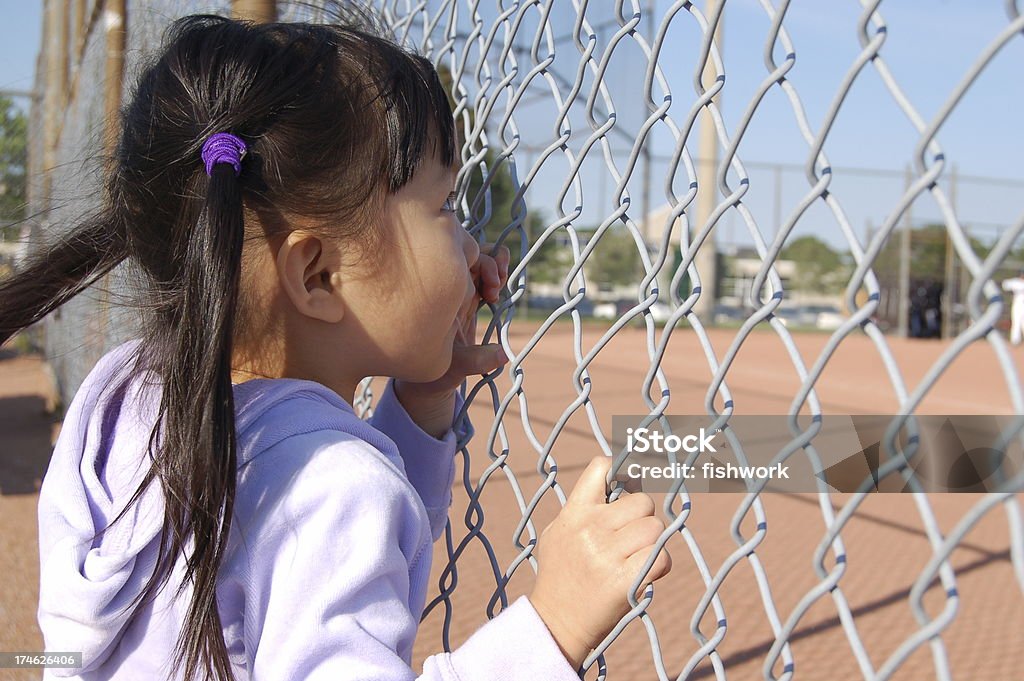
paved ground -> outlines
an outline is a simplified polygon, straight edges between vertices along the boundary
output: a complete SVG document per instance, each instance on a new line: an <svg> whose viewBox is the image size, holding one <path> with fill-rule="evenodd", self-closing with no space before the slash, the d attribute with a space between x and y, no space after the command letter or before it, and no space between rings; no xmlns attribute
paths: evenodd
<svg viewBox="0 0 1024 681"><path fill-rule="evenodd" d="M41 642L34 618L38 576L35 508L37 481L45 467L53 427L44 415L45 387L39 358L0 357L0 430L5 433L0 462L0 594L0 650L37 649ZM913 496L888 494L869 496L842 534L848 555L847 568L839 584L854 616L853 625L876 670L918 625L906 596L931 552ZM985 517L952 555L960 595L956 619L943 635L954 679L1001 681L1024 678L1024 600L1009 559L1007 514L999 507ZM805 593L819 582L812 556L825 527L816 494L763 495L768 530L755 555L765 570L780 619L785 622ZM751 563L746 557L732 570L719 592L728 625L718 649L730 679L757 679L774 638ZM671 575L659 582L649 613L656 629L668 675L674 678L699 647L689 622L705 588L688 546L679 535L668 542L675 566ZM884 413L896 407L891 385L869 338L859 335L845 340L819 383L818 395L825 413ZM786 414L798 383L784 346L771 331L755 333L744 345L728 376L737 413ZM571 327L556 324L524 362L527 408L536 439L543 443L576 394L571 379L575 363ZM840 620L833 596L821 597L801 619L790 639L796 666L795 679L839 681L863 679L850 648L851 625ZM599 426L609 435L612 415L646 412L641 390L647 356L645 331L623 329L590 367ZM920 409L921 413L1009 413L1009 399L1000 369L987 345L977 344L961 355ZM459 559L450 644L458 647L483 621L496 581L479 537L470 541ZM662 365L673 395L668 413L701 413L710 375L704 351L691 331L675 332ZM687 525L713 574L737 548L729 529L741 496L722 493L695 495ZM480 496L485 514L483 528L503 571L518 553L512 539L521 514L511 485L500 470L491 477ZM551 451L559 466L559 481L568 494L586 460L599 452L586 411L580 408L565 424ZM639 620L632 623L606 653L610 680L656 680L649 635ZM536 451L523 429L521 402L513 399L503 419L510 454L508 462L527 501L540 486ZM943 342L888 339L897 363L912 389L946 346ZM474 486L489 463L486 446L495 412L488 389L477 394L471 412L476 431L469 474ZM950 531L978 495L927 495L941 531ZM418 670L425 656L440 651L444 605L428 614L416 643L414 665ZM929 647L923 647L891 678L899 680L934 679L935 672ZM457 545L468 534L460 457L452 515L453 540ZM809 366L828 338L811 333L795 340ZM533 570L523 564L507 587L510 600L530 590ZM533 515L538 533L557 512L558 501L549 492ZM434 597L447 554L443 538L435 551L430 599ZM721 359L735 331L713 330L710 343ZM934 587L924 599L933 617L944 608L945 597ZM596 343L602 330L588 326L583 333L583 354ZM706 657L689 678L715 678ZM698 627L706 636L715 633L715 616L709 612ZM496 383L498 402L506 397L511 383L505 375ZM528 343L530 334L516 333L510 341L518 352ZM837 513L850 495L833 495L830 501ZM37 673L18 676L0 669L0 678L38 678ZM742 527L743 536L752 536L754 521L748 517ZM654 382L651 399L660 399L660 386Z"/></svg>
<svg viewBox="0 0 1024 681"><path fill-rule="evenodd" d="M39 357L16 357L0 349L0 431L2 438L0 449L0 576L0 623L0 651L29 651L42 649L42 639L36 623L36 607L38 599L38 548L36 506L39 483L48 463L52 438L58 428L46 414L46 405L49 395L42 362ZM0 680L41 678L39 671L17 671L0 668Z"/></svg>

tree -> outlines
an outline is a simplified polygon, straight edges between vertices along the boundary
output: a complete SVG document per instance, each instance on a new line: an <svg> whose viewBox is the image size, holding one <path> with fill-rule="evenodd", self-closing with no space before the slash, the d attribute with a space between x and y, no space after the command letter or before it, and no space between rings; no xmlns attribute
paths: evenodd
<svg viewBox="0 0 1024 681"><path fill-rule="evenodd" d="M17 239L20 228L17 223L24 219L26 207L27 122L25 114L15 106L12 99L6 96L0 96L0 241Z"/></svg>
<svg viewBox="0 0 1024 681"><path fill-rule="evenodd" d="M947 226L942 223L931 223L911 230L910 267L910 277L911 281L924 280L945 281L945 273L947 238ZM901 226L893 230L872 266L880 281L891 286L898 286L901 243ZM978 239L968 234L968 241L975 254L983 260L992 248Z"/></svg>
<svg viewBox="0 0 1024 681"><path fill-rule="evenodd" d="M627 230L609 227L602 236L587 262L589 276L596 284L623 285L635 284L640 264L640 254L633 238Z"/></svg>
<svg viewBox="0 0 1024 681"><path fill-rule="evenodd" d="M497 153L493 147L486 151L483 161L492 180L489 186L491 197L491 216L483 226L488 241L496 241L505 227L512 222L515 191L508 159L497 165ZM553 238L549 238L533 257L528 265L530 282L558 283L564 278L569 268L563 265L565 248L556 245ZM510 231L502 243L509 248L511 254L510 273L521 261L521 251L527 252L546 227L547 221L542 211L533 206L526 205L526 212L522 226L531 239L523 250L521 233L518 229ZM483 174L478 171L472 173L465 195L471 210L483 186ZM439 78L447 93L453 112L457 106L452 94L453 84L450 69L443 64L438 67ZM483 218L485 206L482 196L472 219L473 224ZM456 125L460 139L463 133L461 113ZM471 108L469 115L472 127L475 123L475 113ZM488 139L499 140L498 136L492 132Z"/></svg>
<svg viewBox="0 0 1024 681"><path fill-rule="evenodd" d="M793 261L796 267L796 275L793 282L795 288L799 290L810 290L833 293L840 291L849 276L841 255L816 236L808 235L797 238L780 251L780 258Z"/></svg>

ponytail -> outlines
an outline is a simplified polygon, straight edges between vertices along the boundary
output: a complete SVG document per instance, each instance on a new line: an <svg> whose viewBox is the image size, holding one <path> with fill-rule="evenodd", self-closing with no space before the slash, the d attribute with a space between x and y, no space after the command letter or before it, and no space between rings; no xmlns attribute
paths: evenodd
<svg viewBox="0 0 1024 681"><path fill-rule="evenodd" d="M236 437L231 373L233 320L238 298L244 232L241 184L230 164L214 165L207 181L206 204L185 253L178 304L167 312L175 317L160 326L170 331L151 355L158 362L163 386L160 414L151 444L162 421L164 438L154 466L165 488L165 527L171 530L171 550L165 553L168 533L161 533L160 562L142 597L154 590L169 576L178 555L183 553L185 537L194 537L194 550L186 556L186 571L177 595L192 581L193 593L176 647L178 651L171 676L175 678L183 663L188 679L202 662L206 675L221 679L232 678L216 600L216 577L228 542L236 485Z"/></svg>
<svg viewBox="0 0 1024 681"><path fill-rule="evenodd" d="M209 174L196 173L197 183L207 183L205 203L190 233L173 295L154 310L156 318L139 353L144 365L162 375L162 400L148 444L154 463L126 506L107 527L119 521L153 480L159 478L165 500L164 521L156 567L149 581L126 608L151 599L170 576L178 556L184 553L186 539L194 539L194 550L186 558L186 571L177 596L192 582L194 591L178 641L172 677L184 666L186 679L191 679L201 664L205 667L205 678L232 679L216 598L216 577L228 542L236 485L236 438L231 372L235 310L238 299L244 231L242 189L231 165L218 163ZM112 200L111 206L88 218L48 248L38 250L10 276L0 280L0 345L90 287L129 256L128 219ZM107 188L116 192L116 182Z"/></svg>
<svg viewBox="0 0 1024 681"><path fill-rule="evenodd" d="M27 263L17 269L14 274L0 281L0 345L19 331L41 320L52 311L94 284L127 257L127 232L125 223L114 210L106 210L76 227L70 234L53 246L30 255Z"/></svg>

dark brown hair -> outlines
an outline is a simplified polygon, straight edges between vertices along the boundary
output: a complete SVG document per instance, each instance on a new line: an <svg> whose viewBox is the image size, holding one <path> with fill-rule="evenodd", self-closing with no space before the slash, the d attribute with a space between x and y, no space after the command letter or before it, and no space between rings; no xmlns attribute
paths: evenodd
<svg viewBox="0 0 1024 681"><path fill-rule="evenodd" d="M187 16L170 25L160 55L144 66L129 103L121 109L122 129L105 186L104 206L48 248L40 250L12 276L0 282L0 344L86 289L126 259L142 273L143 329L135 364L157 373L163 380L159 416L147 446L153 464L129 505L157 478L166 504L159 560L152 578L129 607L156 595L190 538L195 540L179 595L190 580L195 590L176 649L174 675L184 666L185 678L232 679L215 596L217 572L228 541L236 483L236 438L231 374L233 349L245 325L237 323L245 292L240 290L243 244L247 238L270 238L300 216L371 254L379 237L369 216L382 205L381 198L405 185L434 142L443 164L454 165L456 141L451 106L433 65L426 59L400 48L372 25L371 16L346 10L324 24L292 23L253 24L210 15ZM230 164L217 164L209 177L199 156L204 141L215 132L232 132L249 145L238 177Z"/></svg>

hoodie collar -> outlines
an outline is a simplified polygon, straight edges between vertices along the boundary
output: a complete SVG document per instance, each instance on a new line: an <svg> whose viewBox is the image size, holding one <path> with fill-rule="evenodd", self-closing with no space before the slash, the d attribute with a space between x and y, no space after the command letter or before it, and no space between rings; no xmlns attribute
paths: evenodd
<svg viewBox="0 0 1024 681"><path fill-rule="evenodd" d="M233 386L238 447L236 464L241 468L262 452L291 436L326 429L344 430L346 423L358 418L350 404L334 391L320 383L304 379L284 378L269 379L257 378Z"/></svg>

